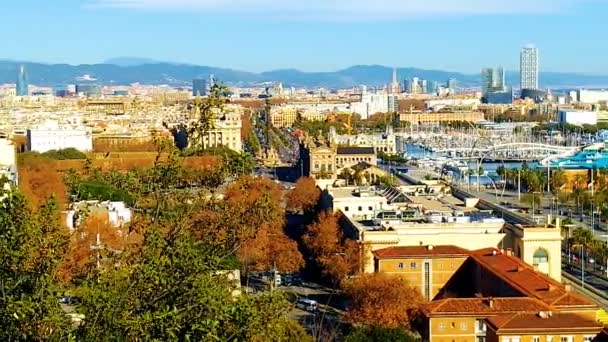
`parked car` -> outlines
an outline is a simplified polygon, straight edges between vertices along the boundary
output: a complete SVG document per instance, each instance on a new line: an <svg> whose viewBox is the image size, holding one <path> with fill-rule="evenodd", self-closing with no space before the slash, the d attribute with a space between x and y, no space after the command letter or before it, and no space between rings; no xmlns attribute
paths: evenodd
<svg viewBox="0 0 608 342"><path fill-rule="evenodd" d="M300 298L296 304L296 307L300 309L304 310L308 312L315 312L319 309L318 304L316 301L305 298Z"/></svg>

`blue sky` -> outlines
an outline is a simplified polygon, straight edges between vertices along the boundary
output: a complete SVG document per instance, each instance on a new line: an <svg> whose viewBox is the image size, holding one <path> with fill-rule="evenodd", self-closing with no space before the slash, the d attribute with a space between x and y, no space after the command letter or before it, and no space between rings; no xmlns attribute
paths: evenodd
<svg viewBox="0 0 608 342"><path fill-rule="evenodd" d="M540 50L541 70L582 72L608 75L607 59L608 51L605 35L608 16L608 0L235 0L4 0L0 6L1 19L0 25L6 33L0 58L71 64L96 63L118 56L130 56L256 71L284 68L294 68L307 71L330 71L358 64L376 64L457 71L473 73L485 66L502 65L511 70L518 69L519 48L533 42Z"/></svg>

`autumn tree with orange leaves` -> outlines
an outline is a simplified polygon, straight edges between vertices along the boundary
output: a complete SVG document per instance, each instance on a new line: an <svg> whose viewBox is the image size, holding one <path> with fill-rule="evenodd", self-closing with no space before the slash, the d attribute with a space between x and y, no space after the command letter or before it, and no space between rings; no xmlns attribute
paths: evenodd
<svg viewBox="0 0 608 342"><path fill-rule="evenodd" d="M339 226L338 216L328 212L324 212L319 215L318 220L307 227L307 231L303 238L303 243L317 264L322 270L323 274L329 278L335 285L339 285L344 279L359 272L361 260L361 247L359 243L353 240L347 239L342 233Z"/></svg>
<svg viewBox="0 0 608 342"><path fill-rule="evenodd" d="M423 301L418 289L412 286L403 277L382 273L365 274L344 283L344 291L351 301L347 316L353 323L368 326L378 326L390 328L398 328L410 329L417 313L417 309Z"/></svg>
<svg viewBox="0 0 608 342"><path fill-rule="evenodd" d="M315 208L320 198L321 192L316 185L315 180L309 177L302 177L297 180L294 189L287 194L287 209L296 212L304 213L310 211Z"/></svg>
<svg viewBox="0 0 608 342"><path fill-rule="evenodd" d="M224 202L206 204L203 209L193 215L193 226L198 237L212 244L230 245L237 250L237 255L246 271L267 271L275 268L283 272L296 272L305 264L296 242L288 237L284 231L284 210L281 205L282 193L278 185L268 179L259 177L244 176L230 186L225 193Z"/></svg>
<svg viewBox="0 0 608 342"><path fill-rule="evenodd" d="M112 226L106 213L96 213L86 217L80 225L72 232L69 250L63 263L60 269L60 274L64 281L68 282L75 278L84 277L95 268L108 266L102 261L114 253L124 250L128 243L135 241L134 233L130 237L128 231ZM92 248L94 246L99 249Z"/></svg>

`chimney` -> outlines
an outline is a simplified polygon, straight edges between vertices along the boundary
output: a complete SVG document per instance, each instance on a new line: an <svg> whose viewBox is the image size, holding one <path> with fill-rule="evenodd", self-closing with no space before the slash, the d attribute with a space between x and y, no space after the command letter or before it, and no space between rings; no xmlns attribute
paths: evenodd
<svg viewBox="0 0 608 342"><path fill-rule="evenodd" d="M507 256L511 256L513 255L512 250L511 248L507 248L506 250L506 254Z"/></svg>
<svg viewBox="0 0 608 342"><path fill-rule="evenodd" d="M500 250L500 254L504 254L504 249L501 248Z"/></svg>
<svg viewBox="0 0 608 342"><path fill-rule="evenodd" d="M538 314L539 317L543 319L547 319L549 316L548 312L542 311L541 310Z"/></svg>
<svg viewBox="0 0 608 342"><path fill-rule="evenodd" d="M564 287L565 291L568 292L572 292L572 286L570 284L566 284Z"/></svg>
<svg viewBox="0 0 608 342"><path fill-rule="evenodd" d="M434 246L432 245L428 245L427 248L429 251L433 250Z"/></svg>
<svg viewBox="0 0 608 342"><path fill-rule="evenodd" d="M547 287L547 291L551 292L552 291L556 290L556 286L552 285L554 284L549 284Z"/></svg>
<svg viewBox="0 0 608 342"><path fill-rule="evenodd" d="M489 308L494 308L494 299L491 297L487 299L487 303Z"/></svg>
<svg viewBox="0 0 608 342"><path fill-rule="evenodd" d="M496 249L495 251L494 249L492 252L492 256L493 254L495 256L497 253Z"/></svg>

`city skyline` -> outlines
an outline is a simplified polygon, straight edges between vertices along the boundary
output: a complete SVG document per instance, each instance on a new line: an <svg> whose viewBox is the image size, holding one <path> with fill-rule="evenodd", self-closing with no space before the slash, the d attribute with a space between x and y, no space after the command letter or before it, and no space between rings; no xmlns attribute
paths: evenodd
<svg viewBox="0 0 608 342"><path fill-rule="evenodd" d="M23 27L21 18L28 18L28 24L20 33L20 39L5 42L5 59L50 63L93 64L118 56L144 57L160 61L216 66L258 72L276 69L293 68L304 71L329 71L342 69L352 65L397 65L471 73L476 73L482 65L499 64L510 70L519 70L519 48L533 42L543 53L543 71L583 72L600 75L608 74L600 57L608 53L608 47L598 44L602 34L593 28L603 23L602 15L608 7L606 1L554 1L542 0L530 5L518 0L509 2L469 0L455 4L436 0L406 6L395 1L385 0L372 4L356 1L347 7L345 1L335 1L331 7L315 0L302 6L291 0L280 4L259 0L223 2L214 7L207 1L182 0L169 2L154 0L130 0L94 1L58 0L52 8L42 10L36 1L26 0L5 4L6 27ZM56 24L58 20L70 23L72 29ZM386 46L391 46L391 53L386 53Z"/></svg>

